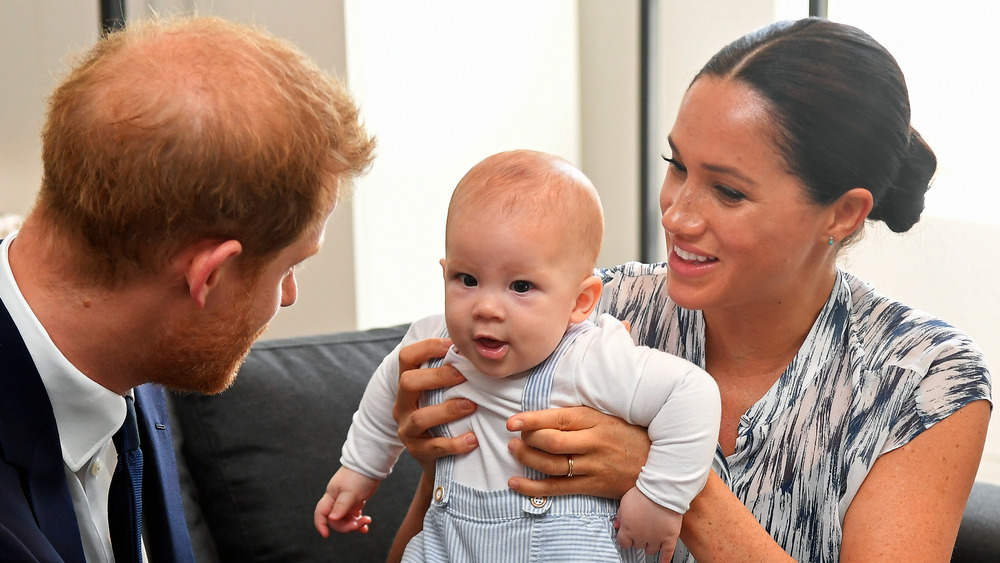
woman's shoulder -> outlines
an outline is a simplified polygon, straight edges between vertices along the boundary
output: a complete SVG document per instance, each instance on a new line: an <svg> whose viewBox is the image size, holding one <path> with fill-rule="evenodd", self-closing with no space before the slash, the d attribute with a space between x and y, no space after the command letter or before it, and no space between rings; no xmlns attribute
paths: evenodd
<svg viewBox="0 0 1000 563"><path fill-rule="evenodd" d="M879 293L874 286L849 273L843 272L843 278L850 292L850 318L851 334L854 344L863 348L866 356L871 362L879 364L889 363L911 369L926 370L932 362L944 355L951 357L959 356L986 366L981 349L966 333L932 314L912 307Z"/></svg>

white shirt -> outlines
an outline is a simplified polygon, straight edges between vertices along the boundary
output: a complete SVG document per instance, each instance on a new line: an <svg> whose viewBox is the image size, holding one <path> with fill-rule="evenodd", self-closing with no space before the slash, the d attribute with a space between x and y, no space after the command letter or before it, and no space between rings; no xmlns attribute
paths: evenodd
<svg viewBox="0 0 1000 563"><path fill-rule="evenodd" d="M81 535L85 555L88 562L115 562L110 542L107 506L110 484L118 457L111 438L124 422L126 407L123 397L93 381L71 364L57 348L26 302L13 277L8 257L8 250L16 234L6 236L0 246L0 296L20 334L38 371L51 403L60 439L67 481Z"/></svg>

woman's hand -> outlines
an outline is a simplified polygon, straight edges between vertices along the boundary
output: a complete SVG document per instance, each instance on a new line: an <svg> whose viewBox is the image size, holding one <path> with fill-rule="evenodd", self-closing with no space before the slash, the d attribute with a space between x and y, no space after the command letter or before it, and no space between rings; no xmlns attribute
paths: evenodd
<svg viewBox="0 0 1000 563"><path fill-rule="evenodd" d="M634 485L648 454L650 443L645 428L628 424L622 420L587 407L570 407L520 413L508 418L507 430L521 432L521 439L512 439L507 446L519 462L554 477L541 480L532 480L522 477L513 477L508 483L511 489L528 496L547 496L573 494L582 494L619 499ZM570 454L573 461L573 477L567 477Z"/></svg>
<svg viewBox="0 0 1000 563"><path fill-rule="evenodd" d="M443 357L451 344L450 339L428 339L403 347L399 352L400 373L397 397L393 409L393 416L398 426L398 435L411 456L416 459L426 473L433 475L435 461L442 456L466 453L478 445L475 434L467 433L453 438L433 437L428 431L435 426L456 420L474 412L476 405L466 399L453 399L437 405L419 408L418 401L424 391L456 385L466 380L457 370L448 365L435 368L420 369L421 365L432 359Z"/></svg>

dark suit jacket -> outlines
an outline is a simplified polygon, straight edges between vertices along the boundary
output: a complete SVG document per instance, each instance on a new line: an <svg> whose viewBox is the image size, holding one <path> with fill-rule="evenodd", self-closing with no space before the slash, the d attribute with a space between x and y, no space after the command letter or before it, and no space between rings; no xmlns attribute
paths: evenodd
<svg viewBox="0 0 1000 563"><path fill-rule="evenodd" d="M80 534L66 478L57 427L47 394L25 345L5 306L0 302L0 553L4 560L85 562ZM194 557L184 517L180 487L170 433L164 393L160 387L149 384L135 388L136 408L144 460L143 483L143 519L147 552L152 562L194 562Z"/></svg>

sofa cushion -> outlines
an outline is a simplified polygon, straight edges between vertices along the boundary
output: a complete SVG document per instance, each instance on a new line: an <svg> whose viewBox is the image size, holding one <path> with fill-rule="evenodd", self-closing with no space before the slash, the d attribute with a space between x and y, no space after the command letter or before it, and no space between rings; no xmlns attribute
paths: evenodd
<svg viewBox="0 0 1000 563"><path fill-rule="evenodd" d="M395 533L409 505L421 470L405 452L391 475L381 485L365 511L374 518L369 534L333 534L325 540L319 536L312 523L313 508L339 464L340 449L359 401L373 370L403 337L407 326L260 342L253 347L233 386L218 396L174 395L172 401L177 423L181 431L183 460L195 486L196 499L221 561L384 561Z"/></svg>

